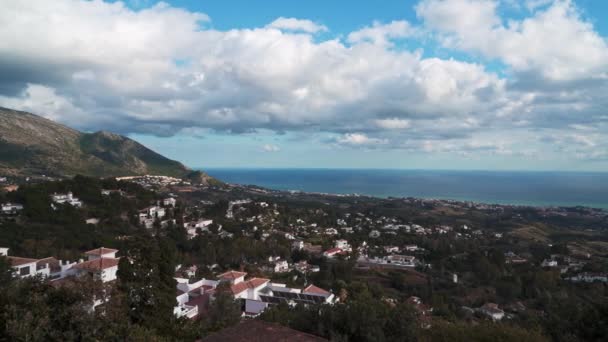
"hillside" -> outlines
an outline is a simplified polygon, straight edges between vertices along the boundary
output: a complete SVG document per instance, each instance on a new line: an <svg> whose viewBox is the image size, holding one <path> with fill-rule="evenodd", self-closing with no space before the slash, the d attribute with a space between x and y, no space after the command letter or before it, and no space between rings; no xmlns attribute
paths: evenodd
<svg viewBox="0 0 608 342"><path fill-rule="evenodd" d="M204 182L210 178L204 174L194 172L179 162L167 158L126 137L116 134L102 131L93 133L83 133L39 116L29 113L0 107L0 174L26 176L30 175L71 176L78 174L100 177L150 174L180 177L195 177Z"/></svg>

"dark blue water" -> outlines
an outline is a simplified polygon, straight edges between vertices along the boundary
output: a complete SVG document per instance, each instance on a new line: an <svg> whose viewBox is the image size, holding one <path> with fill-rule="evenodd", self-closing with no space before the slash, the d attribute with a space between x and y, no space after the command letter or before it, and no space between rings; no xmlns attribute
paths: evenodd
<svg viewBox="0 0 608 342"><path fill-rule="evenodd" d="M239 184L251 184L273 189L344 194L361 194L382 197L407 197L453 199L489 203L546 206L586 206L602 208L608 208L608 173L574 172L526 172L478 171L398 170L304 169L205 169L209 174L225 182Z"/></svg>

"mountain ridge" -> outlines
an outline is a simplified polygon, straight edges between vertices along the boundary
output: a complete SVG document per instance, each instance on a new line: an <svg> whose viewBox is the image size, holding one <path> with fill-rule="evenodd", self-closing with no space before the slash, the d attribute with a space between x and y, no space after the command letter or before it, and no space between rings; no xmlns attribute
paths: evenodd
<svg viewBox="0 0 608 342"><path fill-rule="evenodd" d="M179 162L165 157L127 137L103 130L92 133L85 133L29 112L0 107L0 174L16 176L44 175L58 177L70 177L77 174L100 177L143 175L147 174L164 175L195 180L201 184L213 179L202 172L192 170Z"/></svg>

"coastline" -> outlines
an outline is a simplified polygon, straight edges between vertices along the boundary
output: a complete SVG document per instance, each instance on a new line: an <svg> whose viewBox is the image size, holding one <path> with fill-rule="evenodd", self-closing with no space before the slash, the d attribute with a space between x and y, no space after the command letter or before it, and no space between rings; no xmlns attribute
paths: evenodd
<svg viewBox="0 0 608 342"><path fill-rule="evenodd" d="M414 198L428 200L439 200L528 207L584 207L608 210L608 185L603 185L602 180L608 181L608 173L593 172L495 171L400 170L340 169L265 169L205 168L209 174L228 183L243 185L252 185L280 191L298 191L314 194L341 195L358 195L381 198Z"/></svg>

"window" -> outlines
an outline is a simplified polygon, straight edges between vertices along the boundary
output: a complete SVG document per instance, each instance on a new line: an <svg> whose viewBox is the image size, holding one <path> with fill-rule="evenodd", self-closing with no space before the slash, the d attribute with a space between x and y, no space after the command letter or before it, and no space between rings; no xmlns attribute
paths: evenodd
<svg viewBox="0 0 608 342"><path fill-rule="evenodd" d="M19 274L22 276L29 275L30 273L30 266L26 266L28 267L23 267L19 269Z"/></svg>

